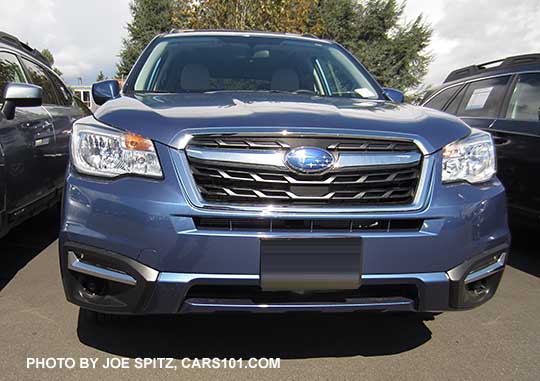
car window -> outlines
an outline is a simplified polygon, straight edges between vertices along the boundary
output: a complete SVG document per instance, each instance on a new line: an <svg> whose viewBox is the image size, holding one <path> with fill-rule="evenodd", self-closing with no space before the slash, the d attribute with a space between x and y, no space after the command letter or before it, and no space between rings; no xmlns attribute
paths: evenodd
<svg viewBox="0 0 540 381"><path fill-rule="evenodd" d="M54 84L60 103L65 106L70 106L72 103L72 96L70 92L60 79L59 79L54 75L50 75L51 80Z"/></svg>
<svg viewBox="0 0 540 381"><path fill-rule="evenodd" d="M459 97L460 101L456 114L459 116L472 117L497 117L497 114L504 97L505 92L510 76L505 76L471 82L464 90L463 97ZM452 109L451 104L448 109Z"/></svg>
<svg viewBox="0 0 540 381"><path fill-rule="evenodd" d="M23 58L23 63L27 70L30 77L30 81L34 84L42 87L43 91L43 104L60 104L60 103L56 96L52 81L46 73L45 70L38 65L30 61Z"/></svg>
<svg viewBox="0 0 540 381"><path fill-rule="evenodd" d="M531 121L539 122L540 106L540 73L536 73L534 74L526 74L520 75L513 90L506 116L506 118L514 120Z"/></svg>
<svg viewBox="0 0 540 381"><path fill-rule="evenodd" d="M435 96L431 98L428 102L423 105L427 107L438 110L443 110L448 102L457 92L462 86L457 85L457 86L450 87L440 92Z"/></svg>
<svg viewBox="0 0 540 381"><path fill-rule="evenodd" d="M6 85L11 82L26 82L20 65L16 56L10 53L4 52L0 52L0 103L3 103L3 97Z"/></svg>
<svg viewBox="0 0 540 381"><path fill-rule="evenodd" d="M312 93L323 96L378 99L380 95L367 76L341 49L331 44L324 44L307 41L298 41L286 38L268 37L218 36L207 37L198 36L194 37L173 37L164 39L154 47L137 74L133 90L143 92L199 93L219 91L267 91Z"/></svg>
<svg viewBox="0 0 540 381"><path fill-rule="evenodd" d="M457 114L458 108L464 96L465 91L467 88L467 86L463 86L454 97L446 107L445 112L455 115Z"/></svg>

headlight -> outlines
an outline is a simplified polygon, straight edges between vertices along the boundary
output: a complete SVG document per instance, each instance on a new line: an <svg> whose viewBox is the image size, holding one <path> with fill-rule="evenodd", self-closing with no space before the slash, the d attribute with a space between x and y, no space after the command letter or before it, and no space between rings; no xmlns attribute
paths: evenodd
<svg viewBox="0 0 540 381"><path fill-rule="evenodd" d="M461 181L466 181L473 184L480 183L490 180L496 172L495 150L490 134L473 128L473 132L467 137L449 144L443 148L442 175L442 181L445 183Z"/></svg>
<svg viewBox="0 0 540 381"><path fill-rule="evenodd" d="M86 174L111 178L123 175L137 175L155 178L162 178L162 172L158 157L152 141L136 134L120 131L104 126L98 126L79 124L74 124L71 148L71 159L77 171Z"/></svg>

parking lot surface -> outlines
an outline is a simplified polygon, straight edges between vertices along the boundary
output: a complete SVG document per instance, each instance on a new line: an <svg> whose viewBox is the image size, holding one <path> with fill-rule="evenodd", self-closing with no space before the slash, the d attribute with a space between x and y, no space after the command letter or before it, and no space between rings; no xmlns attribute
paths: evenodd
<svg viewBox="0 0 540 381"><path fill-rule="evenodd" d="M167 379L173 378L206 379L282 378L301 379L507 379L536 380L540 378L540 255L535 235L523 232L514 235L514 247L501 286L493 300L475 310L440 314L429 321L410 316L351 314L339 315L224 315L118 318L104 325L96 324L79 315L79 309L65 301L59 274L57 252L58 210L52 210L23 224L0 241L0 368L3 379L109 379ZM245 358L258 357L281 358L280 369L183 369L181 359L186 358ZM27 358L98 358L97 369L27 369ZM139 357L173 357L176 369L136 369L132 360ZM103 369L106 359L115 357L131 357L129 369Z"/></svg>

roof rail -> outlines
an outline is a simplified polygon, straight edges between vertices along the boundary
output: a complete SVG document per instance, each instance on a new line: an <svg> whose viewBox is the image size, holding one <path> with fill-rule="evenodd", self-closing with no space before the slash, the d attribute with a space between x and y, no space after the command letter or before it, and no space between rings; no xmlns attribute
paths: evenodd
<svg viewBox="0 0 540 381"><path fill-rule="evenodd" d="M279 32L271 31L255 30L233 29L200 29L178 28L172 28L168 33L178 33L201 32L222 32L245 33L247 34L252 33L274 34L283 35L288 35L309 38L319 39L320 38L312 34L303 34L291 32Z"/></svg>
<svg viewBox="0 0 540 381"><path fill-rule="evenodd" d="M27 44L22 42L16 37L7 33L0 31L0 42L9 45L18 49L22 50L50 68L51 66L47 59L37 50L31 47Z"/></svg>
<svg viewBox="0 0 540 381"><path fill-rule="evenodd" d="M472 65L455 70L450 73L444 81L443 83L445 83L473 76L482 72L517 66L522 66L530 64L540 64L540 56L539 52L534 54L529 54L513 56L502 59L491 61L476 65Z"/></svg>

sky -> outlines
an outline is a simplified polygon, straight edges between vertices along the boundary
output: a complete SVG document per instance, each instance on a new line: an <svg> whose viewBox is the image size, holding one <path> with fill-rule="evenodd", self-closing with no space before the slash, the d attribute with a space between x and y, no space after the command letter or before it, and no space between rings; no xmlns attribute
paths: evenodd
<svg viewBox="0 0 540 381"><path fill-rule="evenodd" d="M108 77L114 76L122 41L126 34L126 24L130 21L129 0L0 0L0 30L14 35L38 49L48 48L54 54L55 64L63 73L67 84L77 84L80 78L84 84L92 84L100 70ZM472 64L485 62L516 54L540 52L540 29L537 24L540 19L540 0L408 0L402 22L410 22L421 14L434 30L432 41L428 49L434 59L424 80L425 85L435 85L441 82L451 70Z"/></svg>

